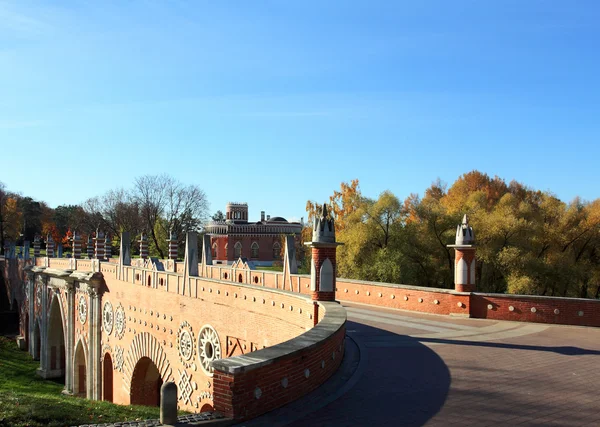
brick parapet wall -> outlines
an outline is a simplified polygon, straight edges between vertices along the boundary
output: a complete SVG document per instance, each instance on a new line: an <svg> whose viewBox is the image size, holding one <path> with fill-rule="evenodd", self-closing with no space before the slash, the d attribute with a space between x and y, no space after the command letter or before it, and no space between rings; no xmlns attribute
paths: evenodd
<svg viewBox="0 0 600 427"><path fill-rule="evenodd" d="M317 326L298 337L272 347L252 353L253 358L236 357L212 362L215 370L213 379L215 409L230 417L241 420L252 418L282 406L308 393L326 381L337 369L343 358L346 317L344 309L336 303L324 302L319 304L319 312L324 314L321 321Z"/></svg>
<svg viewBox="0 0 600 427"><path fill-rule="evenodd" d="M341 301L345 301L420 312L445 315L469 316L470 302L469 294L442 289L417 287L366 282L354 281L343 279L337 279L337 285L336 298Z"/></svg>
<svg viewBox="0 0 600 427"><path fill-rule="evenodd" d="M508 295L473 293L471 297L471 313L472 317L488 319L522 321L528 322L558 324L600 327L600 300L573 298L513 295Z"/></svg>
<svg viewBox="0 0 600 427"><path fill-rule="evenodd" d="M467 316L477 318L559 324L592 326L600 327L600 300L552 297L545 297L503 294L491 294L459 292L447 289L440 289L337 278L336 300L436 314ZM281 273L256 270L235 270L243 273L243 280L261 287L281 289L284 285ZM294 275L290 276L293 291L307 296L311 295L309 275ZM233 272L232 268L212 266L210 271L215 280L219 281L218 273ZM60 260L54 259L36 258L35 265L44 265L47 261L51 267ZM83 270L91 268L90 261L77 260L77 267ZM180 275L169 275L169 283L181 281ZM231 273L226 281L232 282Z"/></svg>

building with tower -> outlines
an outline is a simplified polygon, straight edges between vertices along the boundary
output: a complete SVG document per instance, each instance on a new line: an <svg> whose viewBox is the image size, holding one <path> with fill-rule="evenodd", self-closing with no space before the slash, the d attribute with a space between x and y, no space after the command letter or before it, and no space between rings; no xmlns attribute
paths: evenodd
<svg viewBox="0 0 600 427"><path fill-rule="evenodd" d="M213 264L231 264L240 258L245 258L257 265L269 266L276 262L282 261L282 251L283 247L282 236L293 235L298 243L303 226L301 222L290 222L281 217L266 215L265 211L261 211L260 220L255 222L248 221L248 204L229 202L226 207L226 221L211 221L205 225L205 233L211 237L211 251Z"/></svg>

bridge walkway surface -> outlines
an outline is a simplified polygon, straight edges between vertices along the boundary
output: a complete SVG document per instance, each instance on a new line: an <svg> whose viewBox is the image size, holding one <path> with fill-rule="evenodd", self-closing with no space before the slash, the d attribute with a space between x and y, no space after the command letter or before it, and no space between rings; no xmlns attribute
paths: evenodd
<svg viewBox="0 0 600 427"><path fill-rule="evenodd" d="M308 396L283 408L243 424L247 426L269 425L380 426L510 426L515 425L538 426L600 426L600 328L594 328L446 317L345 303L348 313L346 359L337 374L327 383Z"/></svg>

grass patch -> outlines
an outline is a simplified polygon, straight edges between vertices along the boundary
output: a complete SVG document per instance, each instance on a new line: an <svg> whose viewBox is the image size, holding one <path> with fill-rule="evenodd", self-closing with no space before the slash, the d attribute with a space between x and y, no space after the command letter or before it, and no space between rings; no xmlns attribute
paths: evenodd
<svg viewBox="0 0 600 427"><path fill-rule="evenodd" d="M257 270L261 270L279 272L283 272L283 266L256 266L255 269Z"/></svg>
<svg viewBox="0 0 600 427"><path fill-rule="evenodd" d="M29 354L18 349L14 340L0 336L0 426L22 427L29 426L65 426L98 423L118 422L151 419L159 418L159 407L129 406L123 406L101 401L94 401L61 394L65 383L43 379L36 374L36 370L39 366L39 362L33 360Z"/></svg>

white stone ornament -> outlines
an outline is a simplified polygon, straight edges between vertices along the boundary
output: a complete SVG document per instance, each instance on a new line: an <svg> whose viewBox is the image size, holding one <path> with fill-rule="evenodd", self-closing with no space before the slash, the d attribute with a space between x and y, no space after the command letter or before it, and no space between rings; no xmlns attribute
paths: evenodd
<svg viewBox="0 0 600 427"><path fill-rule="evenodd" d="M192 383L191 378L191 374L187 374L185 370L179 372L180 378L178 383L179 399L185 403L189 403L191 406L192 402L191 397L194 389Z"/></svg>
<svg viewBox="0 0 600 427"><path fill-rule="evenodd" d="M42 298L41 290L41 286L37 285L35 289L35 296L36 302L38 306L41 306Z"/></svg>
<svg viewBox="0 0 600 427"><path fill-rule="evenodd" d="M81 295L79 299L78 306L79 319L81 323L81 324L85 324L87 319L87 301L84 295Z"/></svg>
<svg viewBox="0 0 600 427"><path fill-rule="evenodd" d="M109 335L112 333L114 321L114 317L112 305L109 301L106 301L103 307L103 312L102 316L103 328L105 332Z"/></svg>
<svg viewBox="0 0 600 427"><path fill-rule="evenodd" d="M191 325L187 321L183 321L180 325L180 327L177 333L177 346L179 353L180 358L183 364L188 368L192 366L193 362L193 358L195 350L194 345L194 338L193 331Z"/></svg>
<svg viewBox="0 0 600 427"><path fill-rule="evenodd" d="M123 336L126 328L126 319L124 309L120 303L115 312L114 318L115 334L120 340Z"/></svg>
<svg viewBox="0 0 600 427"><path fill-rule="evenodd" d="M211 361L217 360L221 358L221 344L217 333L213 327L209 325L204 325L200 331L198 341L198 355L201 369L203 370L206 375L213 376L213 369L211 365Z"/></svg>
<svg viewBox="0 0 600 427"><path fill-rule="evenodd" d="M114 349L114 369L120 372L124 371L123 370L124 358L123 352L124 354L124 350L121 346L116 345Z"/></svg>

